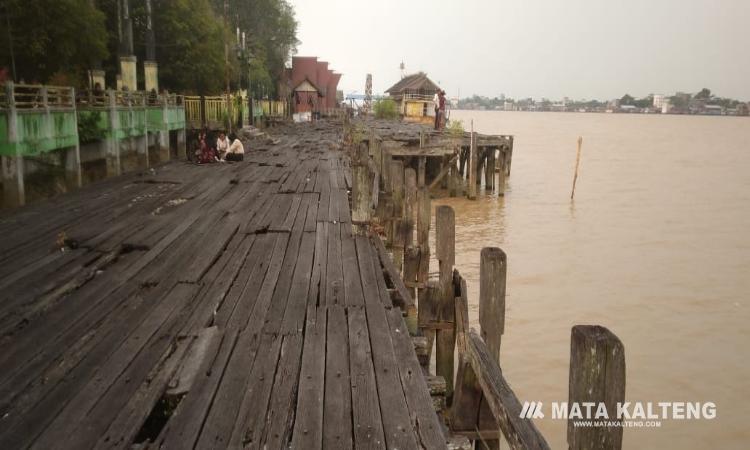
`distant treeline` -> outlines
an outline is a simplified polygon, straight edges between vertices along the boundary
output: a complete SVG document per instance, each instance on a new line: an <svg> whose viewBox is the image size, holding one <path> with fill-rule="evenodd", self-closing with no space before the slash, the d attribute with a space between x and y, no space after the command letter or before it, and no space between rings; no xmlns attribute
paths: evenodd
<svg viewBox="0 0 750 450"><path fill-rule="evenodd" d="M538 110L549 110L564 104L569 110L576 110L580 108L591 110L613 107L631 106L642 109L654 108L654 93L641 98L636 98L626 93L620 99L606 100L583 100L563 99L554 101L544 98L537 100L531 98L515 99L502 96L493 98L476 95L458 100L458 107L462 109L504 109L508 108L525 110L534 108ZM707 104L719 106L726 109L737 108L745 103L735 99L714 96L709 88L704 88L695 94L679 92L671 96L662 96L662 102L668 102L672 108L687 111Z"/></svg>
<svg viewBox="0 0 750 450"><path fill-rule="evenodd" d="M229 74L233 88L239 81L245 89L249 80L256 95L274 95L277 80L287 60L298 44L296 36L297 26L292 6L284 0L161 0L151 0L160 86L174 92L202 94L222 92L226 81L225 43L229 43ZM1 8L0 69L11 79L14 65L16 81L85 87L87 83L87 70L98 66L106 71L107 86L112 86L119 67L118 5L124 0L3 0ZM134 52L139 62L139 80L142 76L141 62L146 58L146 0L129 0L133 27ZM236 27L246 33L248 52L240 53L236 44ZM228 19L224 19L225 3L227 3Z"/></svg>

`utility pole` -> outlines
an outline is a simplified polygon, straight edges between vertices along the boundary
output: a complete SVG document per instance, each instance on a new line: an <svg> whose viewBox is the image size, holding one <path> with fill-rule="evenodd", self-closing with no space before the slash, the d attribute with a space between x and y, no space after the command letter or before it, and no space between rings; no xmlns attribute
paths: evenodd
<svg viewBox="0 0 750 450"><path fill-rule="evenodd" d="M155 35L152 16L152 0L146 0L145 4L147 17L146 26L146 58L144 62L144 72L145 90L148 92L159 92L158 79L158 65L156 61L155 50Z"/></svg>
<svg viewBox="0 0 750 450"><path fill-rule="evenodd" d="M228 120L227 119L228 127L228 132L232 133L232 108L230 94L230 77L229 54L229 41L225 39L225 71L226 93L227 112ZM226 32L229 28L228 9L228 0L224 0L224 20L225 38L226 36Z"/></svg>
<svg viewBox="0 0 750 450"><path fill-rule="evenodd" d="M6 23L9 45L11 60L12 71L13 81L15 82L17 78L14 52L12 34L10 20L10 8L7 3L5 6Z"/></svg>
<svg viewBox="0 0 750 450"><path fill-rule="evenodd" d="M132 21L129 0L118 1L118 6L122 5L121 14L118 8L118 15L122 20L122 25L118 25L118 32L122 29L120 44L120 72L122 88L134 91L138 89L136 67L137 59L134 53Z"/></svg>
<svg viewBox="0 0 750 450"><path fill-rule="evenodd" d="M372 74L367 74L366 78L365 93L365 97L363 106L363 110L365 114L369 114L371 110L372 106Z"/></svg>

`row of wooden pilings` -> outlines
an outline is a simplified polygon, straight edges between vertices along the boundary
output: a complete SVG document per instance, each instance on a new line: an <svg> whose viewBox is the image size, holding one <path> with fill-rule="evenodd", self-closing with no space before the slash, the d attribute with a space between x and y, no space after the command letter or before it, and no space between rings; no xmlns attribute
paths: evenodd
<svg viewBox="0 0 750 450"><path fill-rule="evenodd" d="M384 265L392 293L404 310L406 322L414 341L417 354L428 376L433 347L435 351L435 374L444 380L444 409L440 412L453 436L463 436L474 442L476 448L499 448L501 434L512 449L548 449L549 445L532 421L534 404L523 406L504 377L500 366L500 347L505 328L507 256L500 248L483 247L480 257L479 315L480 333L469 327L467 283L455 267L455 212L449 205L435 207L435 254L439 267L437 279L430 279L429 260L430 256L429 237L432 208L429 190L419 172L384 153L373 132L360 142L350 140L353 185L352 198L352 219L359 232L384 234L386 245L391 254ZM586 402L603 403L611 414L625 398L625 365L623 344L612 332L600 326L579 325L572 328L569 376L569 393L568 406ZM623 426L576 426L577 417L568 420L567 440L570 449L621 449ZM620 423L616 418L610 424ZM381 246L382 255L387 251Z"/></svg>
<svg viewBox="0 0 750 450"><path fill-rule="evenodd" d="M487 142L481 142L482 137L478 133L473 132L469 134L469 146L457 144L454 156L444 156L440 171L430 183L428 188L433 189L440 184L442 188L447 190L449 197L464 196L471 200L476 199L484 175L485 191L496 191L499 196L503 196L505 192L506 180L509 176L512 160L513 136L502 137L507 141L501 145L494 141L490 146ZM420 146L425 146L425 139L421 133L420 140ZM443 138L449 143L452 138Z"/></svg>

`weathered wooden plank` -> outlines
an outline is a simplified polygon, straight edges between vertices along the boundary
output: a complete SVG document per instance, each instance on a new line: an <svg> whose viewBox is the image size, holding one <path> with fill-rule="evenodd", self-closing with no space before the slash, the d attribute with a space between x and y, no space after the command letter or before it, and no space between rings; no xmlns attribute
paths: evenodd
<svg viewBox="0 0 750 450"><path fill-rule="evenodd" d="M431 449L446 448L445 440L438 417L434 409L429 389L425 380L405 324L401 315L398 310L392 309L387 314L394 349L396 357L399 362L399 375L412 421L412 425L421 447Z"/></svg>
<svg viewBox="0 0 750 450"><path fill-rule="evenodd" d="M280 357L274 380L270 402L266 416L262 440L260 444L261 448L286 448L291 438L295 414L296 396L299 379L303 346L303 337L301 333L284 336ZM299 414L307 414L302 409Z"/></svg>
<svg viewBox="0 0 750 450"><path fill-rule="evenodd" d="M349 348L353 424L355 448L362 449L385 448L385 439L383 433L383 427L373 364L371 357L371 349L365 312L363 307L350 307L346 310L348 314Z"/></svg>
<svg viewBox="0 0 750 450"><path fill-rule="evenodd" d="M405 396L399 377L399 363L396 358L391 339L391 334L383 306L375 304L366 304L366 311L369 330L373 361L376 377L381 411L388 411L382 417L384 435L388 448L417 448L417 442Z"/></svg>
<svg viewBox="0 0 750 450"><path fill-rule="evenodd" d="M342 266L341 243L341 224L329 223L328 228L328 238L327 242L328 246L327 254L326 275L326 282L325 301L327 305L332 305L336 304L341 305L345 304Z"/></svg>
<svg viewBox="0 0 750 450"><path fill-rule="evenodd" d="M327 320L326 309L321 309L314 324L308 323L305 332L301 372L299 380L298 397L296 408L297 413L295 419L291 445L291 449L308 450L322 449L325 381Z"/></svg>
<svg viewBox="0 0 750 450"><path fill-rule="evenodd" d="M357 253L355 246L355 242L348 225L343 225L341 233L341 245L342 257L341 261L343 269L344 283L344 298L347 306L353 305L361 307L364 303L364 296L363 292Z"/></svg>
<svg viewBox="0 0 750 450"><path fill-rule="evenodd" d="M327 307L328 315L326 353L325 388L323 428L323 448L351 448L353 444L352 437L352 408L350 371L348 351L349 345L346 313L343 305L332 304Z"/></svg>
<svg viewBox="0 0 750 450"><path fill-rule="evenodd" d="M316 240L316 235L313 233L303 233L297 261L295 266L290 288L286 307L283 314L283 319L281 325L281 334L302 334L304 328L306 309L313 269L313 263Z"/></svg>
<svg viewBox="0 0 750 450"><path fill-rule="evenodd" d="M244 391L238 413L233 422L231 416L226 419L233 428L232 432L222 435L216 434L210 439L204 440L203 432L197 448L213 448L226 445L218 442L220 438L225 442L229 437L228 448L235 448L247 447L254 448L261 448L266 416L271 395L272 388L284 337L267 334L262 334L261 347L264 351L256 360L250 374L249 381ZM221 404L215 406L220 409Z"/></svg>
<svg viewBox="0 0 750 450"><path fill-rule="evenodd" d="M227 330L222 339L216 339L215 352L209 352L216 355L215 359L207 359L202 366L201 375L195 382L194 387L181 402L154 444L161 448L193 448L201 431L206 415L209 410L217 388L223 376L225 368L234 348L237 338L237 330Z"/></svg>

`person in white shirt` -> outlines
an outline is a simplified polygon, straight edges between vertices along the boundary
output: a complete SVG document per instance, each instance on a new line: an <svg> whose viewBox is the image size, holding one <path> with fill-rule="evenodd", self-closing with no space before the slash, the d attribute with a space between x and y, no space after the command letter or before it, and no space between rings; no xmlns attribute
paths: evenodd
<svg viewBox="0 0 750 450"><path fill-rule="evenodd" d="M229 149L230 143L224 132L220 132L218 138L216 142L216 149L219 159L224 160L225 156Z"/></svg>
<svg viewBox="0 0 750 450"><path fill-rule="evenodd" d="M242 161L244 158L244 147L241 141L235 136L231 134L230 138L231 144L225 156L224 160L229 161Z"/></svg>

